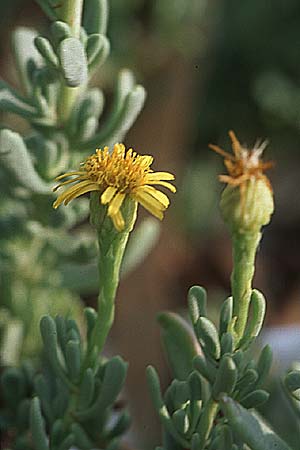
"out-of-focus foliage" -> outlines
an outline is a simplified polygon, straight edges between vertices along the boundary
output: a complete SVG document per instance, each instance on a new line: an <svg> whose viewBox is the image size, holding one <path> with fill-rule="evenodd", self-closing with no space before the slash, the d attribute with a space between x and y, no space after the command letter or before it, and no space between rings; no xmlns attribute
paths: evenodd
<svg viewBox="0 0 300 450"><path fill-rule="evenodd" d="M131 57L134 61L142 51L150 55L152 51L156 52L156 59L150 62L155 66L162 57L167 58L172 50L178 50L184 55L189 57L194 55L200 51L206 38L202 26L201 19L207 5L207 0L192 0L188 2L181 0L131 0L125 3L114 0L111 3L112 10L111 33L112 37L112 41L115 45L115 56L119 59L123 59L125 55L131 54ZM121 38L126 35L126 40ZM145 48L140 48L142 44Z"/></svg>
<svg viewBox="0 0 300 450"><path fill-rule="evenodd" d="M103 448L110 449L117 446L121 435L126 431L130 423L130 419L127 410L120 411L115 408L115 403L123 386L127 370L127 364L118 356L108 359L99 359L98 355L90 345L86 346L75 321L57 315L55 321L49 316L44 316L41 321L41 332L43 343L43 356L37 372L27 361L18 368L8 368L1 377L1 386L6 407L2 409L0 425L2 430L9 429L13 448L27 450L67 450L73 445L80 449ZM97 319L97 313L88 307L85 311L87 323L87 336L91 335Z"/></svg>
<svg viewBox="0 0 300 450"><path fill-rule="evenodd" d="M0 80L0 111L12 113L26 120L32 129L24 136L5 128L0 131L1 175L0 227L1 233L1 310L6 320L1 321L2 346L1 353L5 364L17 363L21 355L36 355L40 344L37 331L37 324L41 315L51 311L65 315L71 312L77 317L80 307L77 293L82 291L78 283L73 287L71 281L65 289L61 266L78 261L83 265L96 257L95 236L87 225L88 211L88 200L84 198L68 208L55 212L51 206L55 196L51 192L53 178L60 173L78 165L97 146L110 145L122 139L134 121L143 105L145 97L144 89L135 83L133 75L128 71L122 71L117 82L114 104L100 129L98 122L104 106L104 96L100 88L89 88L87 82L95 70L103 64L109 52L109 42L105 35L107 23L106 1L92 3L93 13L88 10L89 2L86 2L82 28L74 29L65 22L60 9L55 9L45 0L39 2L51 16L52 24L49 39L30 28L19 27L13 32L12 41L15 62L19 77L20 89L16 90L5 81ZM71 279L77 279L78 270L70 274L71 267L68 272Z"/></svg>

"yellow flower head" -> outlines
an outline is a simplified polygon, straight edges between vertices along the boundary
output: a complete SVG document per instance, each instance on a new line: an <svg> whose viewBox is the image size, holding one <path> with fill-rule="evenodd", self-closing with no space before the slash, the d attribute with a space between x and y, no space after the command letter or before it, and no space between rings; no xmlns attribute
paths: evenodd
<svg viewBox="0 0 300 450"><path fill-rule="evenodd" d="M261 156L267 144L267 141L255 145L254 148L249 150L241 145L233 131L229 131L229 135L231 139L232 143L233 154L228 153L216 145L210 144L210 148L224 157L224 163L228 171L229 175L219 175L219 180L233 186L239 186L242 193L247 182L252 179L263 179L272 191L269 179L264 175L264 171L274 166L272 161L264 162L261 160Z"/></svg>
<svg viewBox="0 0 300 450"><path fill-rule="evenodd" d="M56 178L57 182L67 177L75 176L76 177L61 182L53 189L54 191L63 186L71 183L75 183L66 189L63 193L59 195L53 205L55 209L63 203L66 205L72 200L88 192L95 191L99 191L100 202L104 205L108 205L107 215L112 219L115 228L121 232L125 225L121 209L122 204L126 196L139 203L156 217L162 220L164 212L170 204L168 197L163 193L151 185L160 185L167 188L172 192L176 192L176 188L168 181L175 179L173 174L166 172L154 172L150 167L153 161L153 157L148 155L139 155L131 149L126 150L124 144L115 144L111 154L107 146L102 149L97 149L95 153L87 158L85 162L81 164L80 170L66 173Z"/></svg>

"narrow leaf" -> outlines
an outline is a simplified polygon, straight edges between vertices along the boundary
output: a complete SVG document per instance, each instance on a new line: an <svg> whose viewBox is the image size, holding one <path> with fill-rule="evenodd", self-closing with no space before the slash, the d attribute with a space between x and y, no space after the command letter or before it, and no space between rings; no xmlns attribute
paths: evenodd
<svg viewBox="0 0 300 450"><path fill-rule="evenodd" d="M289 446L277 435L274 432L261 417L257 413L248 411L229 397L224 396L221 400L221 407L230 425L237 436L253 450L291 450Z"/></svg>
<svg viewBox="0 0 300 450"><path fill-rule="evenodd" d="M201 352L200 347L192 331L185 320L175 313L169 312L165 312L158 315L158 320L162 330L162 340L169 364L172 370L174 377L180 380L186 380L193 369L193 358Z"/></svg>
<svg viewBox="0 0 300 450"><path fill-rule="evenodd" d="M229 355L225 355L221 360L219 368L217 373L216 380L213 386L212 392L214 399L218 399L220 394L223 393L231 394L235 387L237 379L237 371L236 366L233 360Z"/></svg>
<svg viewBox="0 0 300 450"><path fill-rule="evenodd" d="M36 450L49 450L47 437L43 418L41 412L39 400L36 396L32 400L30 412L30 426L32 437L33 442Z"/></svg>
<svg viewBox="0 0 300 450"><path fill-rule="evenodd" d="M43 60L40 54L37 50L35 46L34 41L38 34L36 30L28 28L23 27L19 27L13 32L12 39L12 44L17 66L18 73L26 93L31 94L32 92L32 87L31 82L28 75L28 65L30 61L33 62L35 67L39 67L43 65Z"/></svg>
<svg viewBox="0 0 300 450"><path fill-rule="evenodd" d="M84 3L84 16L83 21L84 27L88 34L97 33L105 34L106 33L108 17L108 5L107 0L89 0Z"/></svg>
<svg viewBox="0 0 300 450"><path fill-rule="evenodd" d="M56 68L58 67L58 62L59 64L58 58L51 44L48 39L45 38L40 36L37 36L34 41L34 43L37 49L43 58L52 66Z"/></svg>
<svg viewBox="0 0 300 450"><path fill-rule="evenodd" d="M6 129L0 131L0 155L1 163L10 173L14 175L18 182L23 186L34 192L42 194L50 194L50 186L43 181L36 172L33 166L32 161L21 135Z"/></svg>
<svg viewBox="0 0 300 450"><path fill-rule="evenodd" d="M217 330L213 323L205 317L200 317L197 323L196 327L197 335L200 341L200 343L205 353L210 356L216 360L220 358L221 350L219 338Z"/></svg>
<svg viewBox="0 0 300 450"><path fill-rule="evenodd" d="M188 294L188 298L189 312L191 320L193 325L195 325L200 317L201 316L206 316L207 312L207 296L206 292L204 288L200 286L194 286L189 289Z"/></svg>

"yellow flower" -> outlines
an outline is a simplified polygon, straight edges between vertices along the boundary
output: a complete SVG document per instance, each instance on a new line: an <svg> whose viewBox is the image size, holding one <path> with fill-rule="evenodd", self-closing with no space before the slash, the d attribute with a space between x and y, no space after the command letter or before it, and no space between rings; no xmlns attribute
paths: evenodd
<svg viewBox="0 0 300 450"><path fill-rule="evenodd" d="M56 178L57 182L67 177L75 177L59 183L53 190L54 191L63 186L71 183L75 183L61 194L57 198L53 205L55 209L63 203L66 205L72 200L88 192L95 191L99 191L100 202L104 205L108 205L107 214L112 220L115 227L118 231L122 231L125 225L124 219L121 210L121 206L127 195L135 202L139 203L158 219L162 220L164 211L166 210L170 202L166 195L151 185L160 185L167 188L172 192L176 192L176 188L168 181L175 179L173 174L166 172L154 172L150 167L153 161L153 157L148 155L139 155L131 149L126 150L124 144L115 144L111 154L107 146L102 149L97 149L95 153L87 158L85 162L81 164L80 170L68 172Z"/></svg>

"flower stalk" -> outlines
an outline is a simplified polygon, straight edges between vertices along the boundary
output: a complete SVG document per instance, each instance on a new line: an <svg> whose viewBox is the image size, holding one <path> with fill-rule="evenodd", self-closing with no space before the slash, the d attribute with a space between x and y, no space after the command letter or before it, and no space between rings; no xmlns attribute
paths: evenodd
<svg viewBox="0 0 300 450"><path fill-rule="evenodd" d="M117 231L109 217L107 215L104 207L99 208L99 197L97 193L91 192L91 223L97 229L99 251L98 254L98 265L100 285L98 300L98 316L89 345L91 349L97 348L97 353L101 352L105 343L108 334L113 324L115 312L115 297L119 282L120 270L123 257L130 233L134 226L137 215L137 203L128 198L125 201L123 207L123 213L125 217L125 228L121 231Z"/></svg>
<svg viewBox="0 0 300 450"><path fill-rule="evenodd" d="M252 282L255 270L255 259L256 253L261 237L261 233L254 233L244 234L234 233L232 237L233 245L233 268L231 276L231 282L233 301L233 317L237 317L235 324L235 332L240 339L243 336L247 322L252 289Z"/></svg>
<svg viewBox="0 0 300 450"><path fill-rule="evenodd" d="M249 150L241 145L233 132L229 132L232 143L233 155L214 145L209 145L213 150L222 155L225 159L224 163L228 171L228 175L220 175L219 179L227 184L222 194L220 205L223 218L230 231L233 245L233 269L231 277L231 284L233 300L233 321L236 343L240 341L244 334L248 318L252 289L252 282L255 270L255 256L261 237L261 228L269 222L274 209L273 194L270 182L263 172L274 165L270 162L262 162L261 155L267 143L256 144L253 149Z"/></svg>

